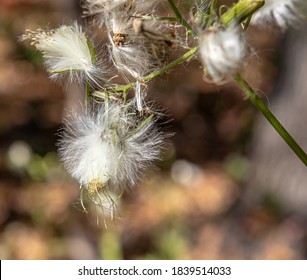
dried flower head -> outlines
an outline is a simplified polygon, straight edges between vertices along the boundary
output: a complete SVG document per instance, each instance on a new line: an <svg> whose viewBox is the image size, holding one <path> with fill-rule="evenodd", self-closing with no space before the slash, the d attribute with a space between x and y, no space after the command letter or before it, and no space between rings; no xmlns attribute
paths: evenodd
<svg viewBox="0 0 307 280"><path fill-rule="evenodd" d="M261 26L267 25L271 23L278 25L281 29L285 29L290 26L295 26L301 21L302 15L300 14L298 5L303 1L300 0L266 0L264 6L254 13L252 19L251 23L255 25L263 25Z"/></svg>
<svg viewBox="0 0 307 280"><path fill-rule="evenodd" d="M162 0L151 1L139 0L119 0L115 1L101 0L85 0L83 3L84 15L94 17L94 21L101 26L105 24L110 42L110 52L112 60L119 73L128 78L132 77L138 79L154 70L160 65L163 58L161 51L166 45L170 46L172 38L164 33L165 29L161 28L164 24L152 19L142 20L142 16L154 13L155 6Z"/></svg>
<svg viewBox="0 0 307 280"><path fill-rule="evenodd" d="M206 76L215 83L218 83L222 82L240 69L246 55L246 49L245 42L240 32L236 29L232 27L227 28L211 29L206 31L201 35L199 40L200 48L200 55L202 63L203 64Z"/></svg>
<svg viewBox="0 0 307 280"><path fill-rule="evenodd" d="M35 46L43 55L47 69L49 71L51 78L57 79L68 73L69 77L69 81L81 81L86 80L97 85L102 73L102 69L98 66L99 64L90 41L86 36L81 27L75 22L72 26L68 26L64 25L56 29L48 31L44 31L40 29L33 31L27 30L26 34L22 36L21 40L29 39L31 40L31 44Z"/></svg>
<svg viewBox="0 0 307 280"><path fill-rule="evenodd" d="M155 70L162 65L165 58L165 52L172 44L172 39L165 25L155 20L143 20L133 17L128 13L122 17L118 17L116 12L110 16L109 23L107 26L111 47L112 60L118 71L125 75L127 74L137 79Z"/></svg>
<svg viewBox="0 0 307 280"><path fill-rule="evenodd" d="M72 176L78 181L94 203L98 203L97 197L102 196L107 198L109 193L115 193L119 195L126 189L135 185L145 172L159 157L165 136L156 128L153 115L141 116L136 110L133 103L125 104L118 102L105 103L86 109L82 109L81 113L73 112L66 118L65 125L59 144L59 151L60 157L64 165Z"/></svg>

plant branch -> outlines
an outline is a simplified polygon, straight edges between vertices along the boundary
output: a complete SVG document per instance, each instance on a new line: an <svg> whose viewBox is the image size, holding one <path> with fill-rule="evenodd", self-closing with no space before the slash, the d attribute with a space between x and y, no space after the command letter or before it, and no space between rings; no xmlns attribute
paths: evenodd
<svg viewBox="0 0 307 280"><path fill-rule="evenodd" d="M141 78L140 81L145 83L156 77L161 75L170 70L176 66L190 59L196 54L198 50L198 46L196 46L173 61L160 69L157 70ZM109 92L120 93L124 93L124 94L134 87L136 84L136 82L134 82L124 85L115 85L111 87L105 89L105 91ZM102 98L105 98L105 93L103 92L98 92L100 91L93 93L93 97L94 96Z"/></svg>
<svg viewBox="0 0 307 280"><path fill-rule="evenodd" d="M180 12L177 7L173 0L168 0L168 2L180 24L184 26L187 30L191 31L194 35L195 34L194 30L192 28L186 20L185 20Z"/></svg>
<svg viewBox="0 0 307 280"><path fill-rule="evenodd" d="M284 140L289 146L296 155L300 158L303 163L307 166L307 155L297 143L283 126L272 113L265 104L257 95L250 85L239 75L241 74L237 74L234 78L237 83L244 92L246 95L250 100L264 116L270 123L277 132Z"/></svg>
<svg viewBox="0 0 307 280"><path fill-rule="evenodd" d="M164 73L178 65L188 60L197 53L198 49L198 46L197 46L193 48L167 65L160 69L144 77L143 80L146 82Z"/></svg>

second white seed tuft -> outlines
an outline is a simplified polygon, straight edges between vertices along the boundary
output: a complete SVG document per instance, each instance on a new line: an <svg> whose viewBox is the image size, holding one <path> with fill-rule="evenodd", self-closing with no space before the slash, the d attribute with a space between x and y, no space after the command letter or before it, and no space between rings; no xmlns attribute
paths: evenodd
<svg viewBox="0 0 307 280"><path fill-rule="evenodd" d="M239 70L246 55L246 49L245 42L242 37L239 31L231 27L224 29L213 29L205 31L200 37L199 41L200 47L200 55L202 63L204 67L205 77L215 83L221 83Z"/></svg>
<svg viewBox="0 0 307 280"><path fill-rule="evenodd" d="M299 8L298 6L302 0L266 0L265 5L254 13L252 17L251 23L255 25L268 26L273 22L283 30L290 26L295 26L301 21L302 15L300 15Z"/></svg>

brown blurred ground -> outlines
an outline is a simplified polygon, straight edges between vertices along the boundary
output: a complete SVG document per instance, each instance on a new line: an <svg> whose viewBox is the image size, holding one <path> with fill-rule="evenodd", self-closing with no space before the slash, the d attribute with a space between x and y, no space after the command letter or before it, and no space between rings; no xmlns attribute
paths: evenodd
<svg viewBox="0 0 307 280"><path fill-rule="evenodd" d="M63 23L69 23L79 15L78 4L71 1L1 0L0 5L0 259L123 259L301 259L306 257L306 218L298 213L289 212L273 197L261 196L257 201L245 206L246 182L250 164L251 138L256 111L244 98L236 86L232 83L217 87L202 80L200 66L196 60L182 68L178 68L152 82L151 95L159 106L167 109L168 118L172 119L164 129L174 133L159 170L134 190L125 196L119 211L120 215L115 222L107 221L107 230L101 223L97 227L95 214L89 215L85 214L78 202L79 196L78 184L71 179L60 166L56 152L57 131L60 127L64 109L79 101L80 96L78 88L69 88L66 93L58 86L50 82L42 66L40 55L28 45L16 41L26 28L32 29L57 26ZM279 70L278 54L281 35L257 30L248 34L251 53L244 75L266 100Z"/></svg>

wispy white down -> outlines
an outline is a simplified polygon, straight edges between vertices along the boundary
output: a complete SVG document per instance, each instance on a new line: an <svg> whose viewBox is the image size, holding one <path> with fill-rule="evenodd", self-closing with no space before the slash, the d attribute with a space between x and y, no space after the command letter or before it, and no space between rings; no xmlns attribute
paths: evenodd
<svg viewBox="0 0 307 280"><path fill-rule="evenodd" d="M66 119L64 128L61 134L61 138L58 144L60 157L64 165L68 171L93 198L94 202L98 200L96 194L121 193L126 189L133 186L142 178L144 174L154 163L159 157L165 136L156 128L154 119L152 115L146 117L139 114L135 108L133 103L125 104L115 102L109 103L104 103L88 109L84 108L81 113L73 111Z"/></svg>
<svg viewBox="0 0 307 280"><path fill-rule="evenodd" d="M124 75L128 79L132 77L138 79L156 69L163 59L160 53L161 47L157 47L157 37L154 32L159 32L160 26L155 20L146 20L146 29L150 28L150 32L142 32L143 28L137 31L134 28L134 23L137 18L140 22L144 22L138 18L144 15L153 14L157 3L161 3L161 0L148 1L142 0L119 0L115 1L105 0L85 0L83 4L84 14L86 16L94 17L94 21L101 26L104 24L108 33L110 44L110 52L112 60L119 73ZM161 34L159 43L167 38L170 41L167 35ZM148 33L155 38L146 38Z"/></svg>
<svg viewBox="0 0 307 280"><path fill-rule="evenodd" d="M151 1L145 0L82 0L83 15L89 17L94 17L95 20L100 26L110 19L109 17L111 13L113 18L115 16L119 20L128 15L130 17L134 16L138 16L142 14L148 14L153 13L154 9L157 5L164 0L149 0Z"/></svg>
<svg viewBox="0 0 307 280"><path fill-rule="evenodd" d="M32 43L38 50L42 52L46 67L50 74L51 78L57 79L66 74L69 74L69 81L79 81L85 79L92 83L98 84L99 78L100 75L101 78L102 70L98 65L96 58L91 49L91 44L80 26L76 22L70 26L64 25L56 29L48 31L39 30L35 31L28 31L21 39L31 39Z"/></svg>
<svg viewBox="0 0 307 280"><path fill-rule="evenodd" d="M151 53L148 50L147 46L141 44L137 44L134 42L126 42L122 45L116 45L110 37L110 48L111 58L115 66L120 73L124 75L129 75L133 77L138 79L140 78L154 69L154 65Z"/></svg>
<svg viewBox="0 0 307 280"><path fill-rule="evenodd" d="M254 13L252 17L251 23L255 25L268 26L272 23L278 25L281 29L285 29L290 26L295 26L301 21L302 15L300 14L298 5L303 1L301 0L266 0L265 5Z"/></svg>
<svg viewBox="0 0 307 280"><path fill-rule="evenodd" d="M202 63L204 68L205 74L205 78L215 83L220 83L226 80L233 74L239 70L243 63L246 55L246 49L245 42L240 32L236 29L232 27L227 27L229 28L213 29L205 31L201 35L199 39L200 55Z"/></svg>

